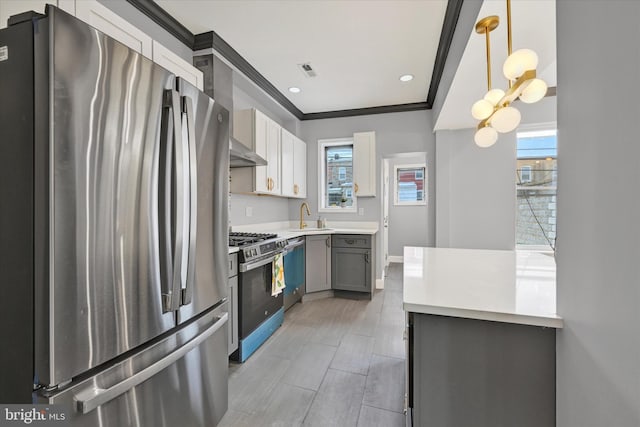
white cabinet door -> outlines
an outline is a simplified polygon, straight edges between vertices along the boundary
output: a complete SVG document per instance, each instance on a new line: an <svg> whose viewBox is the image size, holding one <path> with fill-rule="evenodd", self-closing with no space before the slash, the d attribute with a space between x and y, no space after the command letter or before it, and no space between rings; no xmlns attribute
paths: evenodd
<svg viewBox="0 0 640 427"><path fill-rule="evenodd" d="M282 128L281 137L281 179L282 195L288 197L297 197L295 190L295 165L294 152L295 136L286 130Z"/></svg>
<svg viewBox="0 0 640 427"><path fill-rule="evenodd" d="M267 161L267 165L248 168L235 168L231 170L231 192L236 193L254 193L276 195L282 195L281 172L281 126L256 109L236 111L234 113L234 126L233 131L234 137Z"/></svg>
<svg viewBox="0 0 640 427"><path fill-rule="evenodd" d="M80 19L107 35L122 43L132 49L151 59L153 53L152 38L100 3L94 0L77 0L75 6L76 17Z"/></svg>
<svg viewBox="0 0 640 427"><path fill-rule="evenodd" d="M354 151L353 155L354 161L354 186L357 197L376 196L376 160L375 137L375 132L362 132L353 134Z"/></svg>
<svg viewBox="0 0 640 427"><path fill-rule="evenodd" d="M310 235L306 237L306 252L305 279L306 293L323 291L331 289L331 235Z"/></svg>
<svg viewBox="0 0 640 427"><path fill-rule="evenodd" d="M281 139L281 171L282 195L291 198L306 198L306 143L295 136L286 130L282 128Z"/></svg>
<svg viewBox="0 0 640 427"><path fill-rule="evenodd" d="M173 52L154 40L153 43L153 61L160 65L177 76L184 79L201 90L203 90L203 73L191 64Z"/></svg>
<svg viewBox="0 0 640 427"><path fill-rule="evenodd" d="M255 152L269 162L268 155L268 142L269 129L268 118L258 110L251 110L252 117L251 118L253 132L250 136L251 140L248 146L252 147ZM268 193L271 186L269 178L269 165L265 166L259 166L255 167L255 176L254 191L260 193Z"/></svg>
<svg viewBox="0 0 640 427"><path fill-rule="evenodd" d="M267 155L266 159L268 163L267 170L268 179L270 179L270 183L269 194L282 195L281 174L281 127L275 122L269 119L268 120Z"/></svg>
<svg viewBox="0 0 640 427"><path fill-rule="evenodd" d="M293 151L294 153L293 160L294 180L293 178L294 190L294 197L301 198L306 198L307 194L307 158L306 143L298 138L294 137Z"/></svg>

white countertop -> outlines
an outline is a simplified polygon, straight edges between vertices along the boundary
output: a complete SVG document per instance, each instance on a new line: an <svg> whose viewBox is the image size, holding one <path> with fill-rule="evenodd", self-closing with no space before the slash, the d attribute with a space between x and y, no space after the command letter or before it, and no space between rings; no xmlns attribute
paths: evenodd
<svg viewBox="0 0 640 427"><path fill-rule="evenodd" d="M315 221L307 221L308 228L299 229L299 221L293 221L289 222L285 221L283 222L267 223L236 226L232 226L232 231L245 232L261 232L259 233L269 232L276 233L278 237L287 238L292 238L300 236L326 234L360 234L373 235L378 232L378 222L352 221L328 222L327 228L323 229L314 228Z"/></svg>
<svg viewBox="0 0 640 427"><path fill-rule="evenodd" d="M403 306L405 311L420 313L557 328L562 328L564 322L556 313L556 296L555 263L552 256L536 252L438 248L404 247L404 259Z"/></svg>
<svg viewBox="0 0 640 427"><path fill-rule="evenodd" d="M239 248L237 247L229 247L229 252L227 253L232 254L238 252L239 252Z"/></svg>

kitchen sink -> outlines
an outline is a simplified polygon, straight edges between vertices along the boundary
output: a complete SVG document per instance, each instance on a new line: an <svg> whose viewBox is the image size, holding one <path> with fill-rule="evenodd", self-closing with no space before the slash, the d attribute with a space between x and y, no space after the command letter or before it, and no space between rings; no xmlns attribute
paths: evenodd
<svg viewBox="0 0 640 427"><path fill-rule="evenodd" d="M320 234L325 233L332 231L334 230L330 228L327 228L305 227L307 228L302 229L296 228L290 229L289 231L295 232L316 233Z"/></svg>

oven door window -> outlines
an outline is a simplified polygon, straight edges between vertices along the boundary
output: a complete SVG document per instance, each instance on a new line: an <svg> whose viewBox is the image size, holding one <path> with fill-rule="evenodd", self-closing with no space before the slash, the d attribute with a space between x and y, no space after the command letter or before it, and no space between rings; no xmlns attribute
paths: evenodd
<svg viewBox="0 0 640 427"><path fill-rule="evenodd" d="M239 274L239 323L240 337L244 338L257 328L261 323L283 307L283 298L282 293L275 297L271 297L272 277L272 262L265 265Z"/></svg>

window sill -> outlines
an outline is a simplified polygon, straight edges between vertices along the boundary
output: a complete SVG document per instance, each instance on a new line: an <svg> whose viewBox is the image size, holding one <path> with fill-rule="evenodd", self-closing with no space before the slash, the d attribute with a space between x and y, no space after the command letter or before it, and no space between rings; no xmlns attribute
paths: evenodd
<svg viewBox="0 0 640 427"><path fill-rule="evenodd" d="M357 213L357 207L341 208L343 207L338 207L334 208L319 208L318 211L320 213Z"/></svg>
<svg viewBox="0 0 640 427"><path fill-rule="evenodd" d="M426 206L426 202L404 202L402 203L394 202L394 206Z"/></svg>

